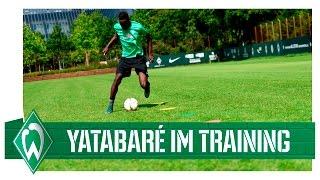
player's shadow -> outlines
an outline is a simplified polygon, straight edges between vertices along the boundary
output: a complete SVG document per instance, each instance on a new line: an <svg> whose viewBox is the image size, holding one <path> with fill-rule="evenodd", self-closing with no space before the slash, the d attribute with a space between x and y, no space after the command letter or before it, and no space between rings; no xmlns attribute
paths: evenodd
<svg viewBox="0 0 320 180"><path fill-rule="evenodd" d="M137 107L142 108L151 108L157 106L164 105L169 102L162 102L160 103L151 103L141 104Z"/></svg>

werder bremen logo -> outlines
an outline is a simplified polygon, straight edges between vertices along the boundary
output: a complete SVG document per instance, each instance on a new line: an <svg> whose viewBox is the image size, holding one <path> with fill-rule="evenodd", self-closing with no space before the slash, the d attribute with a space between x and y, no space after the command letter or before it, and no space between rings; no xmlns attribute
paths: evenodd
<svg viewBox="0 0 320 180"><path fill-rule="evenodd" d="M34 174L40 164L46 153L49 149L53 141L52 140L35 111L32 111L31 113L20 130L13 142L18 150L22 157L25 161L32 172Z"/></svg>

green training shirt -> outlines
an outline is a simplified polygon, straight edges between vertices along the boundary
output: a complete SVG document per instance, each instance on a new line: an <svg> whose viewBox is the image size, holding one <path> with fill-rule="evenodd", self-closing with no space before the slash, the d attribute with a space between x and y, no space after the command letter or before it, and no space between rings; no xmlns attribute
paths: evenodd
<svg viewBox="0 0 320 180"><path fill-rule="evenodd" d="M123 30L119 22L114 25L114 28L119 37L121 45L122 45L122 57L130 58L135 57L138 55L143 55L142 41L146 34L147 34L147 30L140 23L133 21L131 21L131 25L129 29L127 30Z"/></svg>

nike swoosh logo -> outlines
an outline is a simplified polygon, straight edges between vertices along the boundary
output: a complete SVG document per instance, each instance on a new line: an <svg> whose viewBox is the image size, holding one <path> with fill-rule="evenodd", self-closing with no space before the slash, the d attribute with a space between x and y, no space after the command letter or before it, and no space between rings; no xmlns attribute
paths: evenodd
<svg viewBox="0 0 320 180"><path fill-rule="evenodd" d="M179 57L174 59L169 58L169 63L172 63L178 60L179 59L181 58Z"/></svg>

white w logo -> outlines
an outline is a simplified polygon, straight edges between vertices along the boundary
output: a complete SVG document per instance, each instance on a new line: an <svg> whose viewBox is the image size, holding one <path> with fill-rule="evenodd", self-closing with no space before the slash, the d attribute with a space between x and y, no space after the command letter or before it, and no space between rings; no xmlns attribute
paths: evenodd
<svg viewBox="0 0 320 180"><path fill-rule="evenodd" d="M38 161L39 159L43 149L44 143L44 137L43 130L39 124L35 123L30 123L28 127L28 129L24 129L22 133L22 141L23 149L29 161L32 155L33 153ZM38 150L36 145L35 144L33 140L30 147L27 151L26 144L26 138L29 133L29 129L31 132L32 130L36 131L39 135L40 139L40 149Z"/></svg>

